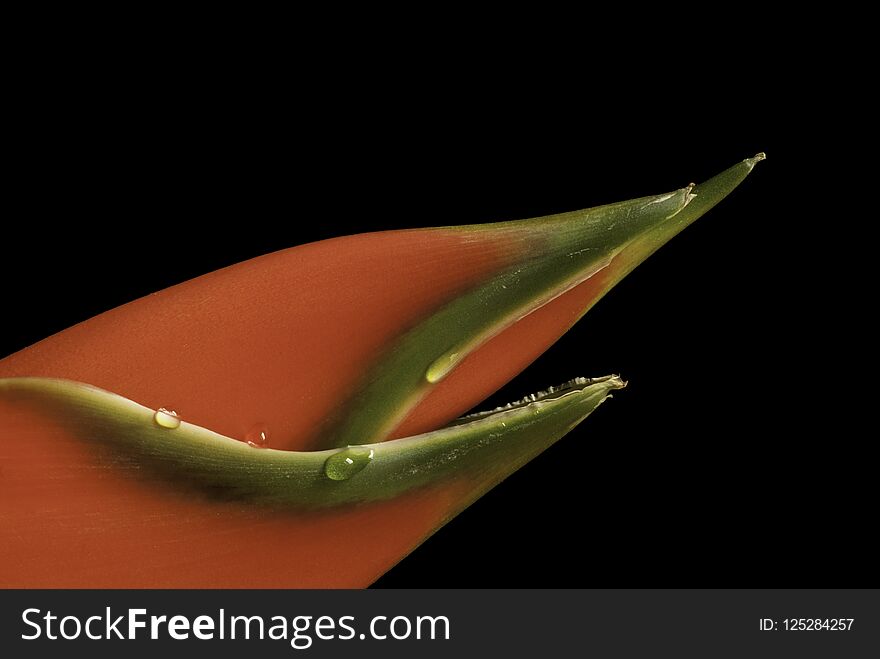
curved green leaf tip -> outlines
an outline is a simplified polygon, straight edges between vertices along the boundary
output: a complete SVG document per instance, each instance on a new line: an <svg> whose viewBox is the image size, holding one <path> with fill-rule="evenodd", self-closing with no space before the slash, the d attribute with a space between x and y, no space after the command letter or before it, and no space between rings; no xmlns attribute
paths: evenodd
<svg viewBox="0 0 880 659"><path fill-rule="evenodd" d="M147 470L156 477L167 477L169 487L197 490L206 496L245 500L266 505L300 508L318 508L392 498L409 491L455 479L469 479L476 498L567 433L608 397L610 392L625 385L618 376L609 376L590 380L582 378L498 410L463 419L446 428L400 440L314 452L281 451L254 447L171 416L166 411L149 409L121 396L76 382L39 378L0 378L0 399L35 408L81 439L96 445L95 459L109 463L120 472L138 478Z"/></svg>
<svg viewBox="0 0 880 659"><path fill-rule="evenodd" d="M525 247L520 261L452 301L408 332L380 364L366 374L350 400L340 406L339 421L326 431L325 444L338 446L381 441L405 418L409 412L469 354L531 312L601 272L602 280L582 314L647 257L733 191L766 154L760 153L737 164L700 185L691 184L673 192L588 209L532 219L457 228L479 231Z"/></svg>

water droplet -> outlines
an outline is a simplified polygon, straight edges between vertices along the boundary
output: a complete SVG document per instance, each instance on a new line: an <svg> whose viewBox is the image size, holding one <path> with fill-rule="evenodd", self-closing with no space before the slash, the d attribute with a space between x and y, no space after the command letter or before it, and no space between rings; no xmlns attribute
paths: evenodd
<svg viewBox="0 0 880 659"><path fill-rule="evenodd" d="M180 423L180 419L178 416L176 411L163 408L159 408L154 415L154 420L157 425L163 428L172 429L179 427Z"/></svg>
<svg viewBox="0 0 880 659"><path fill-rule="evenodd" d="M373 458L375 452L372 448L357 446L350 446L330 456L325 462L324 467L325 473L329 479L340 481L350 478L365 468Z"/></svg>
<svg viewBox="0 0 880 659"><path fill-rule="evenodd" d="M440 357L430 364L426 372L426 378L428 382L432 384L440 382L443 379L452 371L462 358L462 355L457 351L450 351Z"/></svg>
<svg viewBox="0 0 880 659"><path fill-rule="evenodd" d="M269 435L268 426L263 423L257 423L247 433L245 437L247 445L257 448L267 448Z"/></svg>

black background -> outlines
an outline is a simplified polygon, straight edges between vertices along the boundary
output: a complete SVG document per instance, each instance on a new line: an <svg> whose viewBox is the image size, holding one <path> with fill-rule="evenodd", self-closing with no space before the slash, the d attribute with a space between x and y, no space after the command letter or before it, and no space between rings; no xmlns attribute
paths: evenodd
<svg viewBox="0 0 880 659"><path fill-rule="evenodd" d="M577 49L519 51L498 51L453 64L442 51L410 61L400 51L372 60L349 56L333 65L324 52L265 66L272 53L242 62L205 52L120 63L100 52L86 63L49 60L16 102L22 112L12 131L23 148L12 157L0 266L4 308L0 354L11 352L116 305L226 265L295 244L356 232L525 218L672 190L707 178L744 157L766 150L768 157L733 195L629 276L541 359L484 405L493 406L574 377L621 373L630 385L569 436L477 502L377 582L385 587L861 586L874 557L867 533L874 522L861 440L825 428L814 412L832 404L839 388L817 376L826 365L818 338L802 338L820 322L807 313L822 278L796 260L798 241L813 217L791 203L795 168L803 165L802 141L790 128L803 108L792 100L797 77L743 46L702 73L685 63L654 62L649 50L633 69L610 69L613 51L600 58Z"/></svg>

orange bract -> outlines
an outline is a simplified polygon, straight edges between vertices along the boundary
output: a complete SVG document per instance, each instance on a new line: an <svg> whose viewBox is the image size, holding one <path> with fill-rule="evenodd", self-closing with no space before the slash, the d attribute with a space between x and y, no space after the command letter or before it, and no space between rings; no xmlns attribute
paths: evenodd
<svg viewBox="0 0 880 659"><path fill-rule="evenodd" d="M68 379L92 384L154 408L174 409L186 420L243 441L256 424L265 424L270 447L297 451L320 448L319 429L340 401L346 399L355 378L363 375L395 338L442 304L504 267L514 255L503 242L487 234L436 229L363 234L313 243L263 256L186 282L115 309L70 328L0 362L0 377L36 376ZM439 415L450 419L458 410L444 410Z"/></svg>

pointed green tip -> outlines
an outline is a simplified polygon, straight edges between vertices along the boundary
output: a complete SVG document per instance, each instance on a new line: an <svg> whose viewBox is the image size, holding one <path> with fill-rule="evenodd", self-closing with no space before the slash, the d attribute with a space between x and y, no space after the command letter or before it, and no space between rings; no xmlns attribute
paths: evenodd
<svg viewBox="0 0 880 659"><path fill-rule="evenodd" d="M754 156L746 159L693 188L690 201L678 220L678 224L689 224L701 216L732 192L748 175L756 164L766 159L766 153L760 152Z"/></svg>
<svg viewBox="0 0 880 659"><path fill-rule="evenodd" d="M759 162L766 160L767 157L765 152L758 152L754 157L743 160L746 163L751 167L752 167Z"/></svg>

